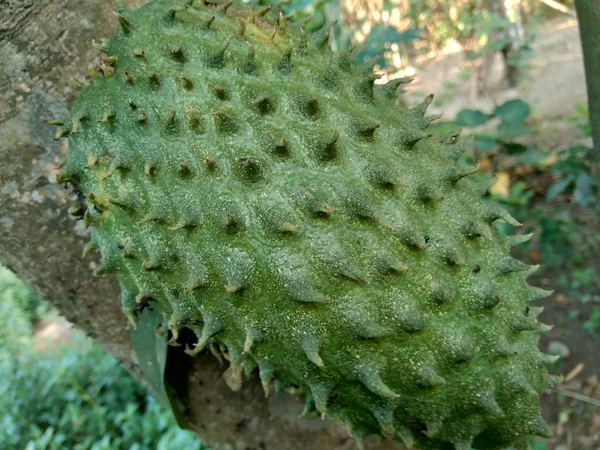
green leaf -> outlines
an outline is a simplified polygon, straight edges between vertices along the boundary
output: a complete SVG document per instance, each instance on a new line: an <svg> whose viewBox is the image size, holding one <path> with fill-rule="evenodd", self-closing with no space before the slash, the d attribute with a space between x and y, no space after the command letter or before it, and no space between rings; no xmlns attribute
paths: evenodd
<svg viewBox="0 0 600 450"><path fill-rule="evenodd" d="M528 146L525 151L517 156L517 160L521 163L530 166L538 168L542 167L544 162L547 158L547 154L544 152L539 150L532 146Z"/></svg>
<svg viewBox="0 0 600 450"><path fill-rule="evenodd" d="M498 126L497 130L499 138L504 139L510 139L529 134L530 132L528 127L521 123L507 122L503 122Z"/></svg>
<svg viewBox="0 0 600 450"><path fill-rule="evenodd" d="M527 151L528 147L522 144L516 143L507 143L502 146L503 150L503 152L509 155L518 155L523 154Z"/></svg>
<svg viewBox="0 0 600 450"><path fill-rule="evenodd" d="M572 182L572 179L570 177L565 179L560 180L549 187L546 194L546 201L551 202L560 194L564 192L569 186Z"/></svg>
<svg viewBox="0 0 600 450"><path fill-rule="evenodd" d="M456 119L457 125L461 126L472 127L484 124L486 122L491 118L491 115L482 112L478 110L470 109L465 109L460 111Z"/></svg>
<svg viewBox="0 0 600 450"><path fill-rule="evenodd" d="M497 142L495 136L483 135L475 135L473 144L477 149L485 151L490 150L495 146Z"/></svg>
<svg viewBox="0 0 600 450"><path fill-rule="evenodd" d="M151 308L145 308L138 315L137 330L131 329L130 331L132 342L139 364L151 393L163 406L171 411L178 425L183 428L189 427L175 399L170 394L170 390L165 380L165 369L167 361L167 331L163 316Z"/></svg>
<svg viewBox="0 0 600 450"><path fill-rule="evenodd" d="M501 118L504 123L520 124L529 116L530 112L530 108L527 103L520 99L516 99L508 101L494 109L494 115Z"/></svg>
<svg viewBox="0 0 600 450"><path fill-rule="evenodd" d="M576 181L574 193L574 197L577 203L583 206L587 206L594 202L594 196L593 192L594 188L594 178L589 175L585 173L581 173L578 177Z"/></svg>

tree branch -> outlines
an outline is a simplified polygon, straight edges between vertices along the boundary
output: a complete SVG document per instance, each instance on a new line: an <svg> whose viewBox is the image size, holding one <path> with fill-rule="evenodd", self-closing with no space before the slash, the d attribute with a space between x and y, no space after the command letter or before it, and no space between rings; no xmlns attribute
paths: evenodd
<svg viewBox="0 0 600 450"><path fill-rule="evenodd" d="M550 7L561 12L571 16L575 18L576 15L575 11L572 10L561 3L558 2L554 0L540 0L541 2Z"/></svg>
<svg viewBox="0 0 600 450"><path fill-rule="evenodd" d="M119 289L115 279L93 277L94 256L81 260L81 252L88 236L84 226L68 218L69 191L54 184L58 163L67 151L66 142L52 141L53 129L40 121L41 117L60 118L67 114L68 106L76 95L69 81L74 75L81 79L98 57L90 42L110 35L116 24L110 3L103 0L47 0L43 2L16 0L0 3L0 94L0 247L0 262L14 271L30 286L52 301L66 318L94 338L140 379L142 375L134 359L126 320L120 310ZM183 373L180 388L187 394L181 397L191 425L213 450L251 448L269 450L354 450L357 446L344 430L326 420L300 418L302 401L288 394L273 394L266 400L258 379L247 380L240 391L232 392L221 377L224 370L212 355L204 355L189 361L188 371ZM379 450L402 449L399 443L387 441L377 446ZM376 440L373 436L365 442L367 449L374 448ZM143 0L129 0L128 5L140 4ZM9 26L17 20L19 27Z"/></svg>
<svg viewBox="0 0 600 450"><path fill-rule="evenodd" d="M584 59L588 96L589 113L594 147L593 156L596 176L600 175L600 2L596 0L576 0L575 3L578 19Z"/></svg>

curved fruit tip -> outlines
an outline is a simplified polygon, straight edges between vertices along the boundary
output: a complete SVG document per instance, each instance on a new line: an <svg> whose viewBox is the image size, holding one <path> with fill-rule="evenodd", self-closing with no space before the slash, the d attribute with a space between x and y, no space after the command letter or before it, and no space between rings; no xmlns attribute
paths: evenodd
<svg viewBox="0 0 600 450"><path fill-rule="evenodd" d="M564 380L564 376L561 374L559 375L549 375L548 380L548 386L549 388L553 388L562 384Z"/></svg>
<svg viewBox="0 0 600 450"><path fill-rule="evenodd" d="M82 203L78 202L76 202L76 203L70 206L68 210L68 214L72 217L78 219L82 218L84 213L85 213L86 207Z"/></svg>
<svg viewBox="0 0 600 450"><path fill-rule="evenodd" d="M315 406L323 419L327 412L327 405L333 386L329 384L317 382L309 385L310 390L315 403Z"/></svg>
<svg viewBox="0 0 600 450"><path fill-rule="evenodd" d="M254 343L258 340L259 336L258 332L255 330L251 328L247 328L246 331L246 335L244 344L242 352L242 354L244 354L248 353L251 349Z"/></svg>
<svg viewBox="0 0 600 450"><path fill-rule="evenodd" d="M511 394L525 394L531 396L538 396L538 392L535 390L524 376L519 374L509 377L506 381L506 386L509 390Z"/></svg>
<svg viewBox="0 0 600 450"><path fill-rule="evenodd" d="M287 22L286 16L283 15L282 11L280 11L279 14L277 24L277 30L280 35L285 35L286 29L286 20Z"/></svg>
<svg viewBox="0 0 600 450"><path fill-rule="evenodd" d="M355 84L354 93L358 100L364 103L369 103L373 100L374 92L374 82L383 76L381 74L370 73L363 77L363 80Z"/></svg>
<svg viewBox="0 0 600 450"><path fill-rule="evenodd" d="M271 383L274 377L274 371L272 367L266 364L259 363L259 375L263 389L265 394L265 398L268 398L270 394L270 389Z"/></svg>
<svg viewBox="0 0 600 450"><path fill-rule="evenodd" d="M519 438L513 445L514 450L532 450L532 448L527 437L523 436L523 437Z"/></svg>
<svg viewBox="0 0 600 450"><path fill-rule="evenodd" d="M218 9L219 13L226 15L228 10L233 4L234 3L233 0L230 0L224 4L220 5Z"/></svg>
<svg viewBox="0 0 600 450"><path fill-rule="evenodd" d="M117 197L113 197L111 196L106 199L112 204L120 207L126 210L133 211L137 207L138 203L133 195L129 195L125 194Z"/></svg>
<svg viewBox="0 0 600 450"><path fill-rule="evenodd" d="M85 86L89 86L89 84L87 81L81 82L74 77L71 77L70 80L71 85L77 90L79 90L83 87Z"/></svg>
<svg viewBox="0 0 600 450"><path fill-rule="evenodd" d="M223 326L217 318L205 318L205 319L201 334L197 342L196 342L191 349L190 347L186 348L185 353L191 356L195 356L205 349L208 342L214 335L223 330Z"/></svg>
<svg viewBox="0 0 600 450"><path fill-rule="evenodd" d="M449 266L463 266L465 263L465 258L458 246L446 244L437 247L436 252L441 259Z"/></svg>
<svg viewBox="0 0 600 450"><path fill-rule="evenodd" d="M377 123L369 123L361 121L358 121L353 124L353 131L356 136L360 139L370 142L374 141L375 137L375 132L381 125Z"/></svg>
<svg viewBox="0 0 600 450"><path fill-rule="evenodd" d="M222 375L227 385L232 391L236 392L240 390L243 384L243 380L242 375L244 367L243 363L236 366L232 364Z"/></svg>
<svg viewBox="0 0 600 450"><path fill-rule="evenodd" d="M288 290L291 300L302 303L324 303L329 302L330 298L314 289L306 277L301 274L294 274L289 276L283 276L286 285L288 286Z"/></svg>
<svg viewBox="0 0 600 450"><path fill-rule="evenodd" d="M244 157L237 160L238 167L241 178L249 182L254 183L261 181L264 177L264 175L261 164L259 161L253 158Z"/></svg>
<svg viewBox="0 0 600 450"><path fill-rule="evenodd" d="M529 433L533 435L538 436L549 439L553 436L553 432L540 414L538 413L534 419L528 423L527 429Z"/></svg>
<svg viewBox="0 0 600 450"><path fill-rule="evenodd" d="M180 5L174 6L169 8L168 12L167 17L169 20L173 20L176 18L176 14L180 12L186 11L188 9L188 5L184 4L185 5Z"/></svg>
<svg viewBox="0 0 600 450"><path fill-rule="evenodd" d="M316 411L314 400L310 394L307 394L305 403L301 416L305 417L314 411Z"/></svg>
<svg viewBox="0 0 600 450"><path fill-rule="evenodd" d="M211 111L211 115L213 116L216 130L218 132L221 134L234 134L238 129L238 125L235 119L231 114L226 111L220 110Z"/></svg>
<svg viewBox="0 0 600 450"><path fill-rule="evenodd" d="M431 298L435 304L441 306L449 304L452 300L454 296L452 288L448 284L440 282L434 282L431 292Z"/></svg>
<svg viewBox="0 0 600 450"><path fill-rule="evenodd" d="M539 356L539 363L542 365L546 366L550 366L557 362L560 358L560 355L555 355L540 353Z"/></svg>
<svg viewBox="0 0 600 450"><path fill-rule="evenodd" d="M466 439L464 440L454 441L453 443L455 450L470 450L472 445L472 439Z"/></svg>
<svg viewBox="0 0 600 450"><path fill-rule="evenodd" d="M313 336L304 336L301 341L301 346L305 354L310 361L321 369L324 365L323 361L319 354L319 348L320 344L318 339Z"/></svg>
<svg viewBox="0 0 600 450"><path fill-rule="evenodd" d="M461 222L460 227L460 231L462 235L466 238L470 240L475 239L483 236L486 240L491 241L492 237L491 231L488 226L483 223L470 220L466 220Z"/></svg>
<svg viewBox="0 0 600 450"><path fill-rule="evenodd" d="M238 24L237 28L236 33L238 36L243 37L246 29L246 21L243 19L238 19Z"/></svg>
<svg viewBox="0 0 600 450"><path fill-rule="evenodd" d="M420 104L412 108L411 110L418 114L419 116L424 117L426 113L428 108L433 101L434 97L434 94L429 94Z"/></svg>
<svg viewBox="0 0 600 450"><path fill-rule="evenodd" d="M300 108L305 117L312 120L316 120L320 115L321 109L318 101L315 96L311 96L301 103Z"/></svg>
<svg viewBox="0 0 600 450"><path fill-rule="evenodd" d="M475 402L481 409L489 414L494 417L500 417L504 416L504 412L500 406L497 402L492 392L485 391L475 395Z"/></svg>
<svg viewBox="0 0 600 450"><path fill-rule="evenodd" d="M484 215L484 221L491 224L491 223L497 221L495 220L500 220L514 226L519 227L523 225L510 215L510 213L503 208L499 207L495 207L497 208L492 208L487 211ZM494 184L492 181L492 185Z"/></svg>
<svg viewBox="0 0 600 450"><path fill-rule="evenodd" d="M398 78L391 80L384 84L378 85L375 86L376 91L380 93L382 97L389 99L395 99L397 95L397 91L400 85L409 83L413 81L415 77L406 77L404 78Z"/></svg>
<svg viewBox="0 0 600 450"><path fill-rule="evenodd" d="M412 432L408 426L404 425L396 425L396 432L395 437L403 443L408 449L412 449L414 445L414 436Z"/></svg>
<svg viewBox="0 0 600 450"><path fill-rule="evenodd" d="M377 420L383 432L391 436L395 436L396 432L394 425L394 419L393 415L395 406L391 404L386 406L376 407L372 408L371 411Z"/></svg>
<svg viewBox="0 0 600 450"><path fill-rule="evenodd" d="M114 261L110 261L106 260L103 259L100 264L96 268L94 272L96 276L99 276L108 274L115 273L118 271L118 267Z"/></svg>
<svg viewBox="0 0 600 450"><path fill-rule="evenodd" d="M105 111L102 116L97 122L100 123L108 123L114 121L114 120L116 117L116 112L112 111Z"/></svg>
<svg viewBox="0 0 600 450"><path fill-rule="evenodd" d="M308 41L305 29L306 28L302 27L300 29L300 41L298 44L298 50L297 50L300 55L305 55L307 51L308 47Z"/></svg>
<svg viewBox="0 0 600 450"><path fill-rule="evenodd" d="M270 12L273 7L273 4L272 4L257 11L256 15L259 17L263 17Z"/></svg>
<svg viewBox="0 0 600 450"><path fill-rule="evenodd" d="M478 172L481 165L477 164L476 166L470 166L462 167L457 169L453 169L446 174L445 178L449 183L455 184L462 179L467 177Z"/></svg>
<svg viewBox="0 0 600 450"><path fill-rule="evenodd" d="M283 74L287 74L291 73L292 69L292 61L293 43L291 40L288 46L280 59L276 65L276 70Z"/></svg>
<svg viewBox="0 0 600 450"><path fill-rule="evenodd" d="M98 42L96 42L93 38L92 42L92 46L96 49L105 53L108 54L109 50L109 40L105 39L103 39Z"/></svg>
<svg viewBox="0 0 600 450"><path fill-rule="evenodd" d="M53 139L54 140L59 140L63 138L68 136L70 134L70 130L64 127L62 127L58 129Z"/></svg>
<svg viewBox="0 0 600 450"><path fill-rule="evenodd" d="M137 318L135 314L132 312L127 310L123 312L129 321L133 329L137 331Z"/></svg>
<svg viewBox="0 0 600 450"><path fill-rule="evenodd" d="M396 399L400 397L400 395L392 391L383 381L380 376L378 369L374 366L367 363L362 363L356 369L357 375L357 379L363 383L370 391L383 397L391 399Z"/></svg>
<svg viewBox="0 0 600 450"><path fill-rule="evenodd" d="M364 435L361 433L357 431L353 431L352 433L352 437L353 437L359 450L363 450L365 449L363 439L364 441Z"/></svg>
<svg viewBox="0 0 600 450"><path fill-rule="evenodd" d="M461 133L461 130L457 130L459 131L454 131L450 133L443 135L439 138L439 143L448 145L452 145L456 144Z"/></svg>
<svg viewBox="0 0 600 450"><path fill-rule="evenodd" d="M423 183L419 183L414 189L414 195L423 203L434 203L442 198L437 190L433 186Z"/></svg>
<svg viewBox="0 0 600 450"><path fill-rule="evenodd" d="M522 272L528 270L530 266L517 259L516 259L509 256L500 258L497 262L497 268L501 275L506 275L517 272Z"/></svg>
<svg viewBox="0 0 600 450"><path fill-rule="evenodd" d="M254 7L252 7L246 19L246 23L250 24L254 24L255 22L255 12Z"/></svg>
<svg viewBox="0 0 600 450"><path fill-rule="evenodd" d="M443 420L441 419L435 419L437 420L428 421L425 423L426 427L426 431L423 431L424 434L430 438L434 438L438 435L441 430L443 426Z"/></svg>
<svg viewBox="0 0 600 450"><path fill-rule="evenodd" d="M424 366L418 371L417 378L417 384L422 387L429 388L440 386L445 384L445 379L440 376L433 367L429 366Z"/></svg>
<svg viewBox="0 0 600 450"><path fill-rule="evenodd" d="M530 241L533 235L533 233L528 233L530 234L520 234L509 236L507 238L508 243L511 247L525 243Z"/></svg>
<svg viewBox="0 0 600 450"><path fill-rule="evenodd" d="M82 255L81 257L84 258L88 255L90 251L94 250L99 248L97 243L93 240L90 240L85 246L83 250Z"/></svg>
<svg viewBox="0 0 600 450"><path fill-rule="evenodd" d="M208 347L211 353L219 362L219 366L222 367L224 363L223 355L216 344L212 344L208 346Z"/></svg>
<svg viewBox="0 0 600 450"><path fill-rule="evenodd" d="M426 121L426 126L428 126L432 123L436 121L441 119L443 116L442 112L437 114L433 114L425 117Z"/></svg>
<svg viewBox="0 0 600 450"><path fill-rule="evenodd" d="M211 16L204 24L204 28L208 30L209 29L216 18L215 16Z"/></svg>
<svg viewBox="0 0 600 450"><path fill-rule="evenodd" d="M131 24L129 20L119 12L113 10L113 14L118 18L119 24L124 33L128 35L131 30Z"/></svg>
<svg viewBox="0 0 600 450"><path fill-rule="evenodd" d="M314 148L314 152L317 160L322 163L326 163L332 161L338 157L339 150L337 143L340 136L339 132L335 129L331 137L324 139L317 143Z"/></svg>
<svg viewBox="0 0 600 450"><path fill-rule="evenodd" d="M252 101L251 105L256 108L261 115L267 115L272 113L275 111L275 107L274 102L272 97L269 93L265 92L259 92Z"/></svg>
<svg viewBox="0 0 600 450"><path fill-rule="evenodd" d="M552 290L547 290L540 288L532 286L529 286L528 290L529 294L529 301L532 302L545 298L553 294L555 292Z"/></svg>
<svg viewBox="0 0 600 450"><path fill-rule="evenodd" d="M388 257L383 262L384 266L385 264L384 271L390 274L400 274L405 273L409 271L409 266L397 259L392 257Z"/></svg>
<svg viewBox="0 0 600 450"><path fill-rule="evenodd" d="M188 76L186 75L182 75L180 79L181 79L181 83L183 88L187 91L190 91L194 89L194 83L192 79Z"/></svg>
<svg viewBox="0 0 600 450"><path fill-rule="evenodd" d="M225 63L225 54L230 44L230 37L227 37L222 47L217 51L209 55L206 61L207 65L211 68L219 69L224 67Z"/></svg>

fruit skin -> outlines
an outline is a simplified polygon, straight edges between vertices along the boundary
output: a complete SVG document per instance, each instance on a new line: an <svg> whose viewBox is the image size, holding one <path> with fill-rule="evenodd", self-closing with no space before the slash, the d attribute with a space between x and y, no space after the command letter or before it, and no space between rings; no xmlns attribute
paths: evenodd
<svg viewBox="0 0 600 450"><path fill-rule="evenodd" d="M207 348L230 361L232 371L258 372L268 395L271 385L306 395L305 413L327 415L346 426L358 441L372 433L394 437L420 449L499 449L512 445L525 449L528 434L550 434L539 412L538 397L554 381L544 367L550 360L536 349L539 333L546 327L535 319L540 310L529 303L549 294L525 282L533 269L509 256L510 246L523 240L503 236L493 224L497 219L516 223L503 209L483 203L481 189L467 178L475 169L458 166L463 144L453 135L439 140L427 134L429 97L413 110L395 107L396 81L379 87L370 69L356 67L348 54L333 54L327 47L327 29L309 35L273 8L255 12L242 5L156 0L136 11L117 11L121 27L110 42L98 45L107 54L102 70L81 93L69 119L60 128L56 138L69 137L70 150L58 181L74 184L81 198L71 211L91 227L91 240L84 253L98 247L102 256L97 274L115 273L121 283L123 309L133 322L141 309L149 304L167 317L174 344L182 328L192 329L199 339L188 352L193 355Z"/></svg>

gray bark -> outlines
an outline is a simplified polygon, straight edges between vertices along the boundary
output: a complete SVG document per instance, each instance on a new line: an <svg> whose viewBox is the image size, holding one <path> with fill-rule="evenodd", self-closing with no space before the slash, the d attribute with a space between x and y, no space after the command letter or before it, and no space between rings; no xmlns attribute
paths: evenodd
<svg viewBox="0 0 600 450"><path fill-rule="evenodd" d="M68 217L69 191L53 183L57 173L57 164L67 151L66 142L52 141L54 130L42 122L42 118L63 118L76 94L69 81L72 76L83 78L89 65L98 64L98 53L91 45L92 39L108 38L116 24L111 3L103 0L0 0L0 262L15 272L30 286L52 301L67 319L94 338L136 376L143 378L132 351L127 322L120 310L119 289L115 279L93 277L91 268L98 262L80 256L87 239L84 227ZM344 430L326 420L300 418L302 401L288 394L273 394L267 400L257 379L246 380L240 392L231 392L221 376L226 367L221 367L214 357L205 355L195 359L181 382L186 394L181 399L187 409L189 422L202 439L215 450L235 449L320 450L356 449L356 445ZM400 444L390 441L379 443L372 437L366 441L366 449L400 449ZM127 6L137 6L135 0L129 0Z"/></svg>

